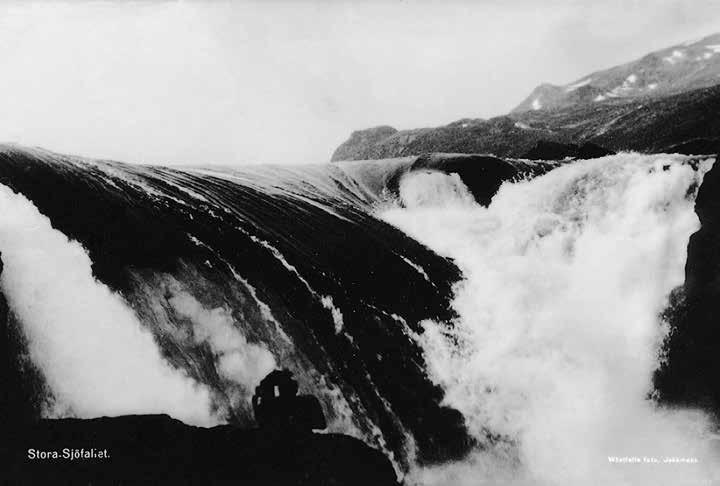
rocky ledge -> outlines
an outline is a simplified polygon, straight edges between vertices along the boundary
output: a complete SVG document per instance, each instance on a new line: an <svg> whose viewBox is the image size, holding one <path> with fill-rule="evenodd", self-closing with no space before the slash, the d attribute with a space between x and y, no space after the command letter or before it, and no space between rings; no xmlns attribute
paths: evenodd
<svg viewBox="0 0 720 486"><path fill-rule="evenodd" d="M17 352L23 348L17 321L9 310L4 295L0 292L0 428L0 483L13 485L40 484L175 484L306 485L397 485L396 474L388 457L358 439L344 435L312 432L309 427L302 428L261 422L261 428L242 429L229 425L204 428L187 425L166 415L135 415L89 419L39 419L39 406L45 393L35 373ZM317 427L325 427L324 418Z"/></svg>
<svg viewBox="0 0 720 486"><path fill-rule="evenodd" d="M382 453L351 437L337 434L319 434L271 433L261 429L243 430L227 425L207 429L189 426L165 415L139 415L85 420L75 419L41 420L15 429L10 436L5 435L4 479L12 484L195 484L290 485L397 485L396 475L390 462Z"/></svg>
<svg viewBox="0 0 720 486"><path fill-rule="evenodd" d="M680 405L697 407L720 416L720 353L720 327L717 320L720 315L720 165L716 162L712 169L706 174L698 192L695 209L702 227L691 236L688 247L684 284L673 293L671 304L664 316L671 326L671 332L665 346L666 359L655 376L655 385L663 401Z"/></svg>

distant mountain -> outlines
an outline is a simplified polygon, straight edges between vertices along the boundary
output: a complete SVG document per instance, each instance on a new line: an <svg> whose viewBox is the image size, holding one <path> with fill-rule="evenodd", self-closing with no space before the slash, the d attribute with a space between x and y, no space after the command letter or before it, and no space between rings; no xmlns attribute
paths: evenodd
<svg viewBox="0 0 720 486"><path fill-rule="evenodd" d="M703 39L654 52L634 62L588 75L567 86L541 85L510 114L489 119L462 119L444 126L399 131L391 127L385 126L354 132L348 140L338 147L332 157L333 161L389 158L435 152L494 154L501 157L543 158L547 148L553 146L552 154L558 153L557 143L568 146L560 153L581 154L574 146L592 143L609 151L632 150L646 152L714 153L720 150L720 33Z"/></svg>
<svg viewBox="0 0 720 486"><path fill-rule="evenodd" d="M635 61L590 74L563 86L544 84L539 86L519 105L514 109L513 113L532 110L553 109L585 103L599 103L616 98L654 98L714 85L720 83L720 34L715 34L697 41L681 44L650 53Z"/></svg>
<svg viewBox="0 0 720 486"><path fill-rule="evenodd" d="M720 85L659 98L627 99L613 99L603 103L573 105L554 110L532 110L484 120L470 120L439 127L399 131L372 143L354 143L364 138L361 131L336 149L332 161L393 158L435 152L491 154L501 157L526 158L541 158L534 149L541 142L575 145L591 143L612 151L629 150L644 152L675 152L691 154L717 153L720 149Z"/></svg>

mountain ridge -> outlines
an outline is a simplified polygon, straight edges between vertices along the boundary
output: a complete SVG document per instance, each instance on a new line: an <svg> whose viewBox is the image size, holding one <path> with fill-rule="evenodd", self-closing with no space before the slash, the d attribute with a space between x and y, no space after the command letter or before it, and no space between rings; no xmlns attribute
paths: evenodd
<svg viewBox="0 0 720 486"><path fill-rule="evenodd" d="M689 90L711 86L718 83L720 75L720 32L698 40L675 45L651 52L635 60L605 69L598 70L564 85L544 83L535 88L511 113L518 113L531 110L554 109L581 103L601 103L614 98L654 98Z"/></svg>
<svg viewBox="0 0 720 486"><path fill-rule="evenodd" d="M491 154L501 157L524 158L542 158L542 154L531 151L540 142L573 145L591 143L611 151L630 150L644 152L675 151L690 154L716 153L720 148L720 120L717 109L720 105L720 34L713 34L698 41L688 42L652 52L635 61L593 73L565 86L542 84L510 113L487 119L464 118L443 126L400 130L387 126L355 131L352 136L338 147L331 157L332 161L394 158L435 152ZM548 94L534 110L532 105L538 95L538 90Z"/></svg>

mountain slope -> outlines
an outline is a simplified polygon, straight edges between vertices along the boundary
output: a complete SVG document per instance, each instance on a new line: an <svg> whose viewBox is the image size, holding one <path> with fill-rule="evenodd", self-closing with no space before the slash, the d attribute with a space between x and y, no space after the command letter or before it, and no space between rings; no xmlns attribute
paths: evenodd
<svg viewBox="0 0 720 486"><path fill-rule="evenodd" d="M657 51L636 61L592 74L566 86L541 85L510 114L489 119L464 119L439 127L397 131L391 127L381 127L353 133L352 137L338 147L332 157L331 161L391 158L434 152L469 153L489 153L502 157L542 158L542 151L536 148L547 142L570 145L595 144L610 150L632 150L646 152L716 153L720 147L720 111L720 33L698 41Z"/></svg>
<svg viewBox="0 0 720 486"><path fill-rule="evenodd" d="M474 153L489 153L502 157L539 158L530 156L539 142L554 142L564 144L583 144L589 142L614 151L629 150L648 152L715 153L720 147L720 85L652 99L615 99L599 104L577 104L554 110L527 111L489 119L454 123L441 127L399 131L377 142L366 144L357 144L350 139L339 147L332 156L332 161L391 158L433 152Z"/></svg>
<svg viewBox="0 0 720 486"><path fill-rule="evenodd" d="M608 69L597 71L563 86L544 84L539 86L521 103L512 112L517 113L532 110L555 109L585 103L601 103L614 98L655 98L717 84L720 79L720 34L715 34L694 42L687 42L650 53L634 61Z"/></svg>

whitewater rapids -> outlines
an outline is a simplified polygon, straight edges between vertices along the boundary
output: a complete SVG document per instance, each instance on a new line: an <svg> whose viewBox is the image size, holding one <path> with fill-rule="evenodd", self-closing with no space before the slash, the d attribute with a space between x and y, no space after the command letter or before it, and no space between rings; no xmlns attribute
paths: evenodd
<svg viewBox="0 0 720 486"><path fill-rule="evenodd" d="M474 203L460 179L436 172L407 174L400 182L399 204L380 211L380 216L442 255L452 258L461 269L465 279L455 285L453 306L458 316L452 329L427 319L421 339L431 378L446 391L445 403L461 411L480 447L464 462L415 471L414 480L424 484L479 484L500 479L532 484L572 485L577 484L697 484L720 471L717 446L712 452L712 425L702 412L661 408L652 399L652 373L658 366L668 327L659 316L668 303L669 292L683 283L688 237L700 227L693 205L698 186L712 162L704 161L696 170L687 157L624 154L563 166L535 179L502 185L487 208ZM661 463L668 458L690 459L690 463Z"/></svg>
<svg viewBox="0 0 720 486"><path fill-rule="evenodd" d="M700 411L660 407L651 384L670 326L660 318L672 290L683 283L688 237L699 228L693 200L713 160L672 155L621 154L591 161L534 163L483 156L437 154L403 159L292 167L166 168L85 159L15 146L0 146L0 249L5 266L0 282L20 334L14 354L26 393L43 392L30 407L47 416L93 417L134 413L167 413L192 424L254 426L249 399L260 378L274 366L291 369L304 392L319 397L331 431L354 435L386 453L408 484L526 484L671 485L711 480L719 467L716 426ZM665 457L691 460L667 464L642 462Z"/></svg>

